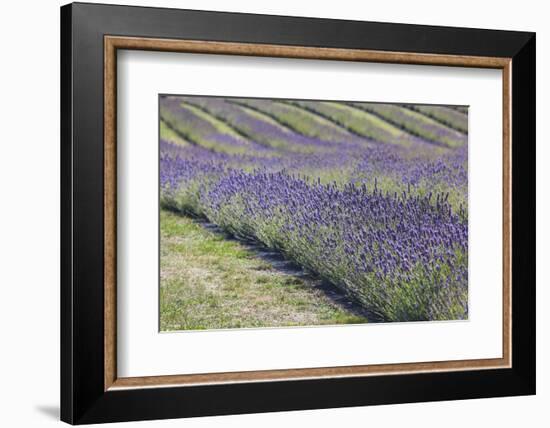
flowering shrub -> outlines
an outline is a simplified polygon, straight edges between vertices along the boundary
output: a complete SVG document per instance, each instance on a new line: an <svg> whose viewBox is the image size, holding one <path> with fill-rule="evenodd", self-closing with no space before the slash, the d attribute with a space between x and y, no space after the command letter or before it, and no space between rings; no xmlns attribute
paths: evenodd
<svg viewBox="0 0 550 428"><path fill-rule="evenodd" d="M279 103L267 119L246 109L251 106L269 114L269 101L246 102L242 100L226 102L220 99L180 97L187 102L213 118L209 125L196 121L204 131L193 131L193 120L183 125L201 137L214 141L216 119L229 127L246 142L235 137L234 146L239 149L245 145L262 146L265 150L235 151L226 149L232 144L226 140L218 151L212 144L181 147L161 140L160 175L161 205L186 214L205 217L238 238L256 241L283 254L287 258L329 281L362 305L377 319L387 321L467 319L468 315L468 226L467 203L467 148L464 143L457 148L441 148L445 144L430 146L429 140L417 141L419 136L410 136L408 147L375 141L354 135L337 143L332 140L336 132L326 139L299 134L284 124L271 123L286 107ZM174 98L170 100L171 117L177 116Z"/></svg>

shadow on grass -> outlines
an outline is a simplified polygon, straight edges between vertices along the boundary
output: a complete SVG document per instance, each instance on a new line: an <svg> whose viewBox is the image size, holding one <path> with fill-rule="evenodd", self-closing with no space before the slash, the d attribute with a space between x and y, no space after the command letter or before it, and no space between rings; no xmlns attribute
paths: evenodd
<svg viewBox="0 0 550 428"><path fill-rule="evenodd" d="M314 287L320 291L329 299L341 308L358 317L364 318L370 323L384 321L370 312L339 288L328 281L311 272L304 269L290 260L287 260L281 252L271 249L256 241L244 240L236 237L228 233L218 226L208 221L207 218L192 216L193 221L213 234L219 235L228 240L237 242L243 246L255 256L267 263L275 270L282 273L300 278L313 280L316 285Z"/></svg>

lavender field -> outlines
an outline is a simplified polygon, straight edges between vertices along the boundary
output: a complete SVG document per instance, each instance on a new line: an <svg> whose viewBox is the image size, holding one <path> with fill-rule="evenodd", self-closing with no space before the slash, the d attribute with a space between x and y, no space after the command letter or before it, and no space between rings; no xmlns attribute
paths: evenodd
<svg viewBox="0 0 550 428"><path fill-rule="evenodd" d="M187 96L160 96L161 330L171 330L436 320L460 320L468 318L468 120L466 107L320 101L278 100ZM261 258L268 253L295 268L284 270Z"/></svg>

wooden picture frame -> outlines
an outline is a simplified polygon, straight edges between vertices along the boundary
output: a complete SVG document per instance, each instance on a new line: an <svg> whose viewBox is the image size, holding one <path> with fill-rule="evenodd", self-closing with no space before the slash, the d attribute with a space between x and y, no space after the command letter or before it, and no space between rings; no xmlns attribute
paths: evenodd
<svg viewBox="0 0 550 428"><path fill-rule="evenodd" d="M529 394L535 393L535 193L535 34L529 33L240 14L84 4L74 4L61 7L61 130L61 190L62 194L61 245L61 357L62 420L73 424L257 412ZM116 376L116 51L120 49L215 54L453 66L502 69L503 80L503 219L503 287L502 358L413 363L123 378Z"/></svg>

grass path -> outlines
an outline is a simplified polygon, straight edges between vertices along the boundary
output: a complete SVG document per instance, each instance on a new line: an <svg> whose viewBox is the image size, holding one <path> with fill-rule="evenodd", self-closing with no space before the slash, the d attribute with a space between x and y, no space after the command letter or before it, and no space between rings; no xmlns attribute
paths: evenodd
<svg viewBox="0 0 550 428"><path fill-rule="evenodd" d="M237 241L225 239L222 235L207 230L192 219L161 210L161 265L160 312L161 330L192 330L234 328L271 327L357 323L367 322L366 318L354 314L340 304L330 299L320 286L320 280L292 275L276 269L269 263L256 256L253 251Z"/></svg>

